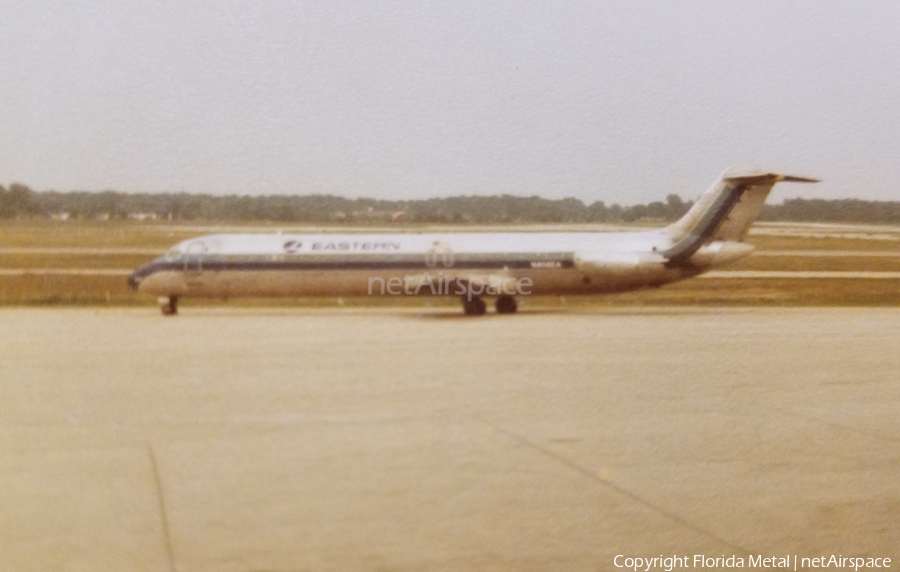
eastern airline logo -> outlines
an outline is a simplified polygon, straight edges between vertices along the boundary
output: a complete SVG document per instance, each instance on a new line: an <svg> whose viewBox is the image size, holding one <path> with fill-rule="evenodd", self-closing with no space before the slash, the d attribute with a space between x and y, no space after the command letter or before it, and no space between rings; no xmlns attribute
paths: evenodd
<svg viewBox="0 0 900 572"><path fill-rule="evenodd" d="M284 243L283 247L286 252L291 253L295 253L301 249L303 244L301 241L292 241L294 240Z"/></svg>

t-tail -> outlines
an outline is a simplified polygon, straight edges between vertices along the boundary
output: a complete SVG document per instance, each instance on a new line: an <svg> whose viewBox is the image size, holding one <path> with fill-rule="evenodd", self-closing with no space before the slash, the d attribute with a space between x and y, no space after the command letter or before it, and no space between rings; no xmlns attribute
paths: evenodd
<svg viewBox="0 0 900 572"><path fill-rule="evenodd" d="M771 189L777 182L819 182L815 179L765 172L745 172L727 171L716 182L693 206L682 218L664 229L672 238L672 245L661 253L668 259L667 266L681 266L690 265L690 260L704 245L714 242L732 243L743 242L752 224L756 219Z"/></svg>

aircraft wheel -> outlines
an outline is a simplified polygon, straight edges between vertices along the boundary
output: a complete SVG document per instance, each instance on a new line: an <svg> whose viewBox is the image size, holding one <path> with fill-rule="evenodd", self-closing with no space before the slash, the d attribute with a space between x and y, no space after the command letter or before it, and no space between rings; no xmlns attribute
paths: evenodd
<svg viewBox="0 0 900 572"><path fill-rule="evenodd" d="M509 296L502 296L497 299L495 304L496 310L498 314L511 314L517 312L517 302L513 297Z"/></svg>
<svg viewBox="0 0 900 572"><path fill-rule="evenodd" d="M170 316L177 315L178 311L178 301L177 297L170 297L168 298L164 298L160 300L161 304L161 311L164 316Z"/></svg>
<svg viewBox="0 0 900 572"><path fill-rule="evenodd" d="M471 300L463 300L464 314L471 316L477 316L484 315L486 311L486 304L481 298L474 298Z"/></svg>

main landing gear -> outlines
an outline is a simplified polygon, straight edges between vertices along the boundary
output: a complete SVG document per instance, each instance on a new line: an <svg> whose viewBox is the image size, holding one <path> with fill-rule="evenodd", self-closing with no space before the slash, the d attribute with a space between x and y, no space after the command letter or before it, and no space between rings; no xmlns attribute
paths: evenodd
<svg viewBox="0 0 900 572"><path fill-rule="evenodd" d="M158 301L160 303L161 311L164 316L172 316L177 315L178 311L178 296L170 296L168 297L160 297Z"/></svg>
<svg viewBox="0 0 900 572"><path fill-rule="evenodd" d="M472 316L477 316L484 315L486 311L486 304L482 299L477 297L470 299L463 297L462 301L465 315Z"/></svg>
<svg viewBox="0 0 900 572"><path fill-rule="evenodd" d="M509 296L501 296L496 300L495 307L498 314L511 314L517 312L517 302L513 297Z"/></svg>
<svg viewBox="0 0 900 572"><path fill-rule="evenodd" d="M463 296L462 300L464 312L466 316L480 316L486 314L486 303L480 298L474 296L471 300ZM495 307L498 314L511 314L517 312L517 304L514 298L510 296L501 296L496 300Z"/></svg>

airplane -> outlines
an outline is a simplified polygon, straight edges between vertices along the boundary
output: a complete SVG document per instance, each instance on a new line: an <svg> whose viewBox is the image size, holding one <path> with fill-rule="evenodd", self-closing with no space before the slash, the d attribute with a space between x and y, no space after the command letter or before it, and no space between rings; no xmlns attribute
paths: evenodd
<svg viewBox="0 0 900 572"><path fill-rule="evenodd" d="M221 234L202 236L181 242L160 257L135 270L127 281L136 292L157 295L163 315L176 315L181 298L289 297L414 296L423 295L460 297L465 315L483 315L486 311L485 297L494 299L497 314L515 314L520 298L533 295L590 295L614 293L659 286L694 277L706 271L749 255L754 249L744 241L772 187L779 182L815 182L819 180L768 172L729 171L723 173L680 220L659 229L622 232L513 233L285 234Z"/></svg>

